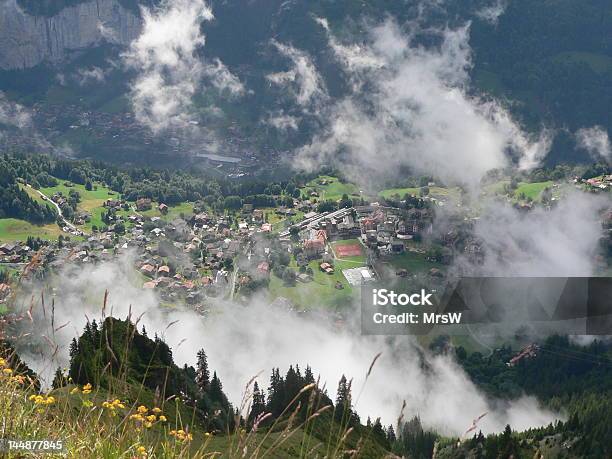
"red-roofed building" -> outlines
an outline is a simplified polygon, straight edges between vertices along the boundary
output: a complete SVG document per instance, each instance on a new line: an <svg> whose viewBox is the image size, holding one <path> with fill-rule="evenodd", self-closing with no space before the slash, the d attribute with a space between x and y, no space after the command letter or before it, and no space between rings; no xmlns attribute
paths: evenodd
<svg viewBox="0 0 612 459"><path fill-rule="evenodd" d="M314 238L304 241L303 247L305 255L309 258L316 258L325 251L325 247L327 239L327 235L325 230L318 230L315 234Z"/></svg>
<svg viewBox="0 0 612 459"><path fill-rule="evenodd" d="M269 272L269 263L265 261L263 261L259 263L257 267L258 272L262 274L268 274Z"/></svg>

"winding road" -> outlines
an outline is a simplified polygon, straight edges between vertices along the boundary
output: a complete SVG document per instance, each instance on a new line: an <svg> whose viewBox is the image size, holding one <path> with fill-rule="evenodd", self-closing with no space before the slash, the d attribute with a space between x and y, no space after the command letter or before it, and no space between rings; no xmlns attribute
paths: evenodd
<svg viewBox="0 0 612 459"><path fill-rule="evenodd" d="M84 235L85 233L81 230L77 228L74 224L70 222L64 217L61 209L59 205L50 198L40 191L34 188L29 184L26 183L26 186L35 191L45 202L49 202L51 204L55 207L57 211L59 216L63 222L65 226L69 228L70 230L78 235Z"/></svg>

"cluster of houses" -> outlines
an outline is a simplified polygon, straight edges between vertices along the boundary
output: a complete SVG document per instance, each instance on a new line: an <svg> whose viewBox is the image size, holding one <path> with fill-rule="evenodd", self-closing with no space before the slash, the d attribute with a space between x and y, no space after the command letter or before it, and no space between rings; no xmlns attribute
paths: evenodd
<svg viewBox="0 0 612 459"><path fill-rule="evenodd" d="M8 242L0 245L0 263L11 264L17 264L27 262L30 258L32 254L32 249L24 243L20 242Z"/></svg>
<svg viewBox="0 0 612 459"><path fill-rule="evenodd" d="M360 238L366 247L376 250L381 256L399 254L405 251L407 242L426 233L430 234L432 230L433 215L429 209L401 209L376 205L351 207L332 212L317 213L313 212L304 215L304 220L296 226L303 242L303 251L309 259L320 257L325 251L327 241ZM285 232L286 238L289 232Z"/></svg>
<svg viewBox="0 0 612 459"><path fill-rule="evenodd" d="M517 354L510 359L506 364L507 366L512 367L517 365L521 360L533 358L537 356L540 349L537 344L530 344L524 348Z"/></svg>
<svg viewBox="0 0 612 459"><path fill-rule="evenodd" d="M587 186L589 189L599 191L607 191L612 189L612 175L602 175L604 176L594 178L586 179L580 179L576 177L573 182L577 183L580 182Z"/></svg>
<svg viewBox="0 0 612 459"><path fill-rule="evenodd" d="M376 249L381 256L400 254L405 251L407 242L426 234L431 234L433 227L433 215L428 208L418 209L414 208L404 209L371 205L358 207L356 209L360 224L361 236L365 244L372 249Z"/></svg>
<svg viewBox="0 0 612 459"><path fill-rule="evenodd" d="M471 235L470 228L459 222L442 234L434 230L432 209L426 207L397 208L375 204L345 208L329 212L315 212L306 200L297 200L294 208L279 207L274 211L284 218L293 216L297 207L305 214L302 220L271 238L273 230L264 211L246 203L239 214L230 216L200 211L184 218L169 219L167 205L142 198L135 202L136 211L127 216L114 212L107 214L110 221L104 231L97 231L88 236L44 244L37 256L41 264L60 269L66 262L86 264L115 259L123 253L132 252L135 267L143 277L143 289L152 289L166 300L182 299L198 308L207 296L214 297L241 285L269 277L279 252L294 253L296 248L301 249L298 266L306 268L309 260L317 260L320 271L331 274L335 272L333 256L328 253L329 241L360 239L370 255L385 258L416 250L414 242L429 236L441 247L435 261L448 264L459 250L471 261L478 263L484 259L483 243ZM0 245L0 263L28 265L35 252L24 243L8 243ZM107 209L129 209L131 205L119 199L108 199L103 206ZM301 268L296 280L304 282L311 280L312 274ZM138 213L156 207L162 217L148 217ZM240 259L248 259L249 268L233 266L238 255L246 255ZM0 298L9 296L9 285L0 288ZM125 223L125 232L114 231L119 222ZM408 274L401 269L400 275Z"/></svg>

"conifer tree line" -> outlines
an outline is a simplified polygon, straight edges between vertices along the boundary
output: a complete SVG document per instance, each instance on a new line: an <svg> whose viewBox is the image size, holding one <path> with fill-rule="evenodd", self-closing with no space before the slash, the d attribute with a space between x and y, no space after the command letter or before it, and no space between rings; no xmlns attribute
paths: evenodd
<svg viewBox="0 0 612 459"><path fill-rule="evenodd" d="M221 209L237 209L246 203L260 206L293 205L293 198L300 197L301 192L298 185L302 185L318 175L314 173L296 173L291 179L276 181L268 177L253 176L240 181L207 175L205 170L196 174L180 170L157 169L146 167L118 167L97 161L60 159L45 155L31 155L19 153L0 153L0 174L8 183L16 186L17 180L28 183L35 188L56 186L59 180L84 185L86 189L91 190L95 183L101 183L123 196L125 200L133 201L142 197L170 205L188 201L202 201L211 206Z"/></svg>
<svg viewBox="0 0 612 459"><path fill-rule="evenodd" d="M556 411L565 410L569 418L543 427L515 433L509 425L501 434L483 435L480 431L465 441L440 436L437 432L424 428L418 415L409 420L385 427L379 418L362 423L355 410L351 380L341 376L333 400L319 382L310 366L291 365L283 375L279 368L272 369L267 389L255 380L252 387L250 409L243 419L237 409L230 404L216 370L210 368L205 349L197 351L195 366L177 367L167 344L155 334L151 339L143 326L140 331L130 321L107 318L101 323L93 321L85 326L83 334L71 343L69 376L75 384L91 383L98 387L111 388L120 381L143 386L163 399L175 397L194 410L202 427L211 431L224 432L238 424L247 430L273 428L274 421L294 416L303 421L310 414L324 407L331 407L324 419L328 426L345 426L400 456L415 458L431 458L435 451L444 451L447 458L470 457L487 459L532 457L542 444L565 445L578 457L593 458L608 457L611 452L612 425L609 421L612 410L612 344L597 340L588 346L578 346L565 337L552 336L542 343L540 355L511 367L504 363L512 353L506 348L501 348L487 358L476 352L469 355L461 348L455 349L459 362L478 385L485 383L477 375L486 373L495 386L482 388L493 394L500 394L503 387L510 388L513 381L527 394L535 393L546 406ZM66 378L58 373L54 386L66 385ZM508 391L508 399L512 398L515 391Z"/></svg>

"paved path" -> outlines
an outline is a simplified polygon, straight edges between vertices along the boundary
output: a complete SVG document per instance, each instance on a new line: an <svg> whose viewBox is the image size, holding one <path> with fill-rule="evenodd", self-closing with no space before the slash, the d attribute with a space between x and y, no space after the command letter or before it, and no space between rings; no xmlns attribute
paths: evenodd
<svg viewBox="0 0 612 459"><path fill-rule="evenodd" d="M57 211L59 216L63 222L65 226L69 228L73 231L80 235L82 234L85 235L85 233L70 222L64 217L61 209L59 205L50 198L40 191L34 188L29 184L25 184L30 188L40 195L43 200L50 203L55 207Z"/></svg>

